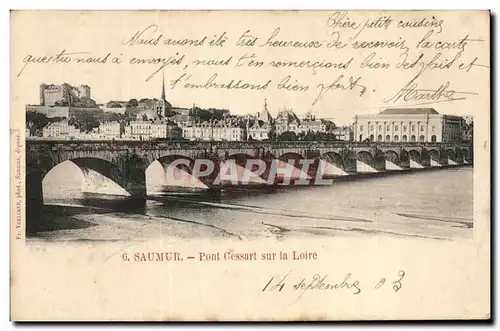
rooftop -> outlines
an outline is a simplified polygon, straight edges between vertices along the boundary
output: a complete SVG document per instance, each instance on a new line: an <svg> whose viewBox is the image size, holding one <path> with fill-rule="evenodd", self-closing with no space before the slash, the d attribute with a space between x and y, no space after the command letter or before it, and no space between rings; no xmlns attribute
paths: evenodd
<svg viewBox="0 0 500 331"><path fill-rule="evenodd" d="M431 108L389 108L384 110L379 113L381 115L385 115L404 114L439 114L435 109Z"/></svg>

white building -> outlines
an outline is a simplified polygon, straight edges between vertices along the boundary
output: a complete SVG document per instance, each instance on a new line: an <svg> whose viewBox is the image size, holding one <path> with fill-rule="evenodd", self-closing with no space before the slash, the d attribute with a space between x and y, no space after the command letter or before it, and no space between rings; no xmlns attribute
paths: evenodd
<svg viewBox="0 0 500 331"><path fill-rule="evenodd" d="M74 126L68 124L68 120L65 119L59 122L54 122L47 125L42 129L43 137L47 137L70 138L77 138L80 134L80 130Z"/></svg>
<svg viewBox="0 0 500 331"><path fill-rule="evenodd" d="M351 128L347 126L343 126L341 127L337 127L333 128L328 131L334 135L336 140L346 141L350 141L353 140L353 132Z"/></svg>
<svg viewBox="0 0 500 331"><path fill-rule="evenodd" d="M252 122L251 121L247 121L246 133L247 135L247 140L261 140L259 141L265 140L270 138L269 136L271 129L271 124L262 121L257 119L255 119L252 124Z"/></svg>
<svg viewBox="0 0 500 331"><path fill-rule="evenodd" d="M182 137L182 131L177 124L166 119L161 120L157 119L151 123L151 139L161 138L162 139L176 139Z"/></svg>
<svg viewBox="0 0 500 331"><path fill-rule="evenodd" d="M442 115L432 108L392 108L373 115L356 115L354 122L354 131L355 141L363 141L368 140L382 142L443 142L460 141L462 131L461 126L463 121L460 116Z"/></svg>
<svg viewBox="0 0 500 331"><path fill-rule="evenodd" d="M100 123L99 130L99 132L102 136L110 138L110 139L115 138L120 138L123 132L123 125L116 121L114 122L110 122Z"/></svg>
<svg viewBox="0 0 500 331"><path fill-rule="evenodd" d="M144 139L149 139L151 135L151 121L143 121L137 120L139 121L132 121L124 128L125 137L129 138Z"/></svg>
<svg viewBox="0 0 500 331"><path fill-rule="evenodd" d="M235 119L225 119L218 121L214 121L196 122L188 124L182 128L182 134L183 138L191 140L206 140L229 141L237 141L246 140L246 129Z"/></svg>
<svg viewBox="0 0 500 331"><path fill-rule="evenodd" d="M182 134L180 128L176 124L165 119L161 120L157 119L153 121L131 121L124 129L124 133L123 138L130 139L141 139L145 140L156 139L176 139L180 138Z"/></svg>

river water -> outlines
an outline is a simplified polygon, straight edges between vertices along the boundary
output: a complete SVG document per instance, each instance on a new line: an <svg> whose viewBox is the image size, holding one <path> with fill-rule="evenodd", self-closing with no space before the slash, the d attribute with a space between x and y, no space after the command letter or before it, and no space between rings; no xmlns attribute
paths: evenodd
<svg viewBox="0 0 500 331"><path fill-rule="evenodd" d="M405 172L380 176L339 181L327 186L277 188L271 191L255 191L240 193L223 193L220 202L186 197L166 197L149 199L144 208L125 208L121 201L105 201L100 198L90 199L81 190L83 177L78 174L79 168L69 167L56 176L48 175L44 181L45 219L50 221L43 231L35 234L33 239L55 241L63 240L110 241L146 240L161 238L235 238L243 240L262 238L274 238L278 239L294 237L373 236L410 237L436 239L472 238L473 221L473 169L469 167L454 167Z"/></svg>

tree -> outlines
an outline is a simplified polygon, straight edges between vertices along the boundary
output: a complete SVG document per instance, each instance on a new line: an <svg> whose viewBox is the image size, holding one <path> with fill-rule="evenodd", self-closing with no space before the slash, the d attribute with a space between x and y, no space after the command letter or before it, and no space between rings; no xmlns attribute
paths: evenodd
<svg viewBox="0 0 500 331"><path fill-rule="evenodd" d="M122 105L119 103L115 101L110 101L109 103L108 101L107 107L110 108L122 108Z"/></svg>
<svg viewBox="0 0 500 331"><path fill-rule="evenodd" d="M308 141L312 141L319 140L316 133L312 131L308 131L305 136L305 139L304 140Z"/></svg>
<svg viewBox="0 0 500 331"><path fill-rule="evenodd" d="M35 132L39 130L42 130L46 125L50 123L50 121L45 114L40 113L31 111L27 111L26 114L26 123L30 128L30 132Z"/></svg>
<svg viewBox="0 0 500 331"><path fill-rule="evenodd" d="M128 107L134 108L138 107L138 103L137 99L133 98L129 100L128 103Z"/></svg>
<svg viewBox="0 0 500 331"><path fill-rule="evenodd" d="M144 121L148 121L148 116L145 114L143 114L142 119Z"/></svg>
<svg viewBox="0 0 500 331"><path fill-rule="evenodd" d="M278 135L278 141L297 141L298 138L296 133L292 131L285 131L287 132L283 132L279 137Z"/></svg>

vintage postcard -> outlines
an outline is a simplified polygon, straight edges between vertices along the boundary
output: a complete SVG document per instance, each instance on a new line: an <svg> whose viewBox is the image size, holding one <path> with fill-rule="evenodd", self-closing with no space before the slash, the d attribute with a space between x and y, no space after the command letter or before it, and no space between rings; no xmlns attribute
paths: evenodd
<svg viewBox="0 0 500 331"><path fill-rule="evenodd" d="M15 321L245 321L490 319L490 12L482 11L331 11L11 11L11 319Z"/></svg>

